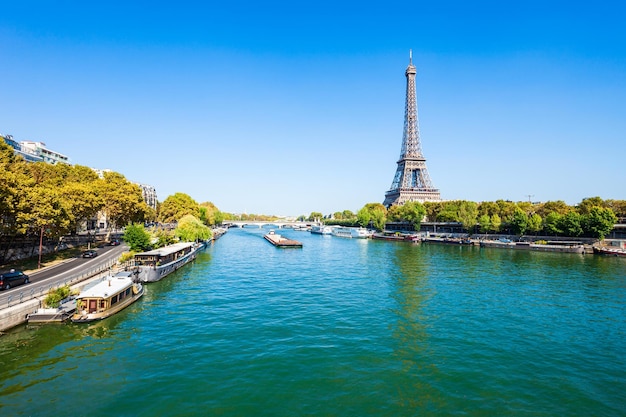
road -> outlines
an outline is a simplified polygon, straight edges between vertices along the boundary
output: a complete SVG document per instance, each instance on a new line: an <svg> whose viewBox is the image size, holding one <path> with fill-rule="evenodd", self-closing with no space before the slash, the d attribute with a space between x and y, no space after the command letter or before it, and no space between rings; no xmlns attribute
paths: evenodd
<svg viewBox="0 0 626 417"><path fill-rule="evenodd" d="M34 272L29 274L30 279L30 283L6 290L0 290L0 309L14 305L22 301L26 301L36 296L45 295L50 289L95 273L115 263L122 253L129 249L125 244L118 246L105 246L101 248L97 248L98 255L94 258L73 258L60 264Z"/></svg>

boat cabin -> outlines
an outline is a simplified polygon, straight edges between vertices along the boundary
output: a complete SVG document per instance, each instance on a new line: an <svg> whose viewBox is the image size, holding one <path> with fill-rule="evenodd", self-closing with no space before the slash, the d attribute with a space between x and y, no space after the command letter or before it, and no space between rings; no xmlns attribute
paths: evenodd
<svg viewBox="0 0 626 417"><path fill-rule="evenodd" d="M167 264L175 261L185 256L193 251L193 243L187 242L182 242L165 247L141 253L135 254L134 258L135 266L144 266L155 267Z"/></svg>
<svg viewBox="0 0 626 417"><path fill-rule="evenodd" d="M76 316L87 315L98 315L105 312L110 309L114 308L118 303L122 303L127 299L132 297L139 291L133 284L133 280L125 276L117 276L115 277L107 277L103 280L81 292L76 301Z"/></svg>

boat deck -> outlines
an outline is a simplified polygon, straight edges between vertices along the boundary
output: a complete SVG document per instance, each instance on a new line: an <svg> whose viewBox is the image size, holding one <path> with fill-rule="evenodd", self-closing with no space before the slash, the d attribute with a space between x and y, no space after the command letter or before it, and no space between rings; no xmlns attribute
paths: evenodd
<svg viewBox="0 0 626 417"><path fill-rule="evenodd" d="M285 238L280 235L273 233L275 232L271 232L263 236L264 238L276 247L283 248L302 248L302 243L298 241Z"/></svg>

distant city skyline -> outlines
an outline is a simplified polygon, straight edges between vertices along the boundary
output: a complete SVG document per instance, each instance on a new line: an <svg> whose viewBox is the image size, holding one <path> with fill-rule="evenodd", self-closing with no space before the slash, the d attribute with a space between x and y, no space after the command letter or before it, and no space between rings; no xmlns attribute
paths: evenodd
<svg viewBox="0 0 626 417"><path fill-rule="evenodd" d="M626 181L626 29L623 24L626 7L617 1L587 6L561 2L530 1L519 4L449 2L444 5L393 2L371 8L361 3L246 3L207 5L202 2L156 3L57 4L29 0L0 5L0 92L0 133L13 135L16 141L45 142L49 148L71 158L71 163L121 172L128 180L154 186L160 200L180 191L200 202L211 201L222 211L295 216L314 212L356 211L367 203L382 202L392 182L402 141L406 65L413 49L421 143L433 185L440 190L442 199L537 201L562 200L573 205L588 197L626 199L622 186Z"/></svg>

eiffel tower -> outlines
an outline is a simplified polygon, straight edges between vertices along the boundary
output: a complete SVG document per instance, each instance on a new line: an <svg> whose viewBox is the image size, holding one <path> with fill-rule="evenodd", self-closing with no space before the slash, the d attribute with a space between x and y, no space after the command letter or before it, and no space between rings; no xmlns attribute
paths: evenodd
<svg viewBox="0 0 626 417"><path fill-rule="evenodd" d="M412 51L410 51L410 62L405 72L407 80L405 113L403 139L400 158L397 162L397 169L391 187L385 194L384 206L388 208L393 205L401 205L410 201L441 201L439 190L434 188L429 176L421 149L417 111L416 89L415 84L416 69L412 62Z"/></svg>

